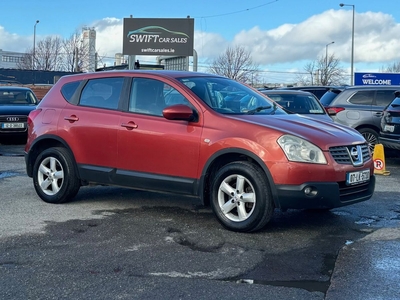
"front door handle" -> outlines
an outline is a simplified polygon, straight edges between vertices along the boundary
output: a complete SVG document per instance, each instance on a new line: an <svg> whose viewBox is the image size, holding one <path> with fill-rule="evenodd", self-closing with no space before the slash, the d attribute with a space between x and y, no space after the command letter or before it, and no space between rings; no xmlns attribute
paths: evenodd
<svg viewBox="0 0 400 300"><path fill-rule="evenodd" d="M122 123L121 126L127 128L129 130L135 129L139 126L138 125L131 121L127 123Z"/></svg>

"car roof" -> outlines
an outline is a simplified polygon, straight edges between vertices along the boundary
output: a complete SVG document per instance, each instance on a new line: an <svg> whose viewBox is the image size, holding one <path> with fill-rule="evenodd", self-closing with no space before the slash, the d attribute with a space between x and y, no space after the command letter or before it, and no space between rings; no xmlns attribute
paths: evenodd
<svg viewBox="0 0 400 300"><path fill-rule="evenodd" d="M400 85L361 85L357 86L349 86L344 88L344 90L364 89L368 90L366 89L391 89L395 88L396 89L400 89Z"/></svg>
<svg viewBox="0 0 400 300"><path fill-rule="evenodd" d="M6 85L8 86L0 86L0 90L15 90L28 91L32 91L31 89L27 87L16 86L12 86Z"/></svg>
<svg viewBox="0 0 400 300"><path fill-rule="evenodd" d="M266 94L286 94L303 95L310 95L314 96L314 94L310 92L306 91L298 90L290 90L280 89L278 90L260 90L261 93Z"/></svg>
<svg viewBox="0 0 400 300"><path fill-rule="evenodd" d="M285 87L279 87L275 89L289 89L293 90L310 89L320 89L322 90L336 87L338 86L289 86Z"/></svg>
<svg viewBox="0 0 400 300"><path fill-rule="evenodd" d="M142 74L152 74L158 76L171 78L192 77L215 77L226 78L219 75L199 72L187 71L165 70L109 70L107 71L103 71L84 73L75 74L62 76L61 78L74 78L78 79L78 78L82 77L82 79L91 78L106 77L107 75L114 74L111 76L130 76Z"/></svg>

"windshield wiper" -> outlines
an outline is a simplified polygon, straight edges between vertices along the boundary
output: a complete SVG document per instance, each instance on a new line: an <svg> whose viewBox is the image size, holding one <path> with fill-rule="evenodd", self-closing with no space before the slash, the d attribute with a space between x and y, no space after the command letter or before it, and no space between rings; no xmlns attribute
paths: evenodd
<svg viewBox="0 0 400 300"><path fill-rule="evenodd" d="M257 112L259 112L266 109L270 109L272 107L270 106L260 106L258 107L257 107L246 112L246 114L250 114L249 115L253 114Z"/></svg>

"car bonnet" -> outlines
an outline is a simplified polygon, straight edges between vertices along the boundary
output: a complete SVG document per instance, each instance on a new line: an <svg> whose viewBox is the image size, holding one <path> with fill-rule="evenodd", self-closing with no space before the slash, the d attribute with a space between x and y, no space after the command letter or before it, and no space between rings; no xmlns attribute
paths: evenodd
<svg viewBox="0 0 400 300"><path fill-rule="evenodd" d="M246 121L256 125L266 127L279 131L283 134L291 134L303 138L327 151L330 147L337 146L365 143L365 140L359 132L349 127L329 121L320 120L315 118L302 115L292 114L294 115L247 115L235 116L234 118Z"/></svg>

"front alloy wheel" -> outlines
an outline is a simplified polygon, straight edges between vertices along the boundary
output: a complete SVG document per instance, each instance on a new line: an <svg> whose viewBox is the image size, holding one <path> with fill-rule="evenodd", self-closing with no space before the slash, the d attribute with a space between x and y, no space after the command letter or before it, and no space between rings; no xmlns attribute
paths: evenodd
<svg viewBox="0 0 400 300"><path fill-rule="evenodd" d="M250 162L244 161L236 161L228 164L222 167L217 173L213 179L211 201L212 208L219 222L228 229L240 232L249 232L256 231L264 227L271 219L274 207L268 181L264 172L256 165Z"/></svg>
<svg viewBox="0 0 400 300"><path fill-rule="evenodd" d="M224 179L219 188L218 197L218 203L221 210L225 217L230 220L235 222L244 221L250 217L254 210L256 201L256 196L253 185L244 177L238 174L234 174Z"/></svg>

